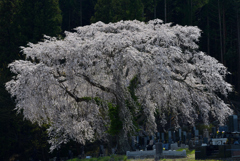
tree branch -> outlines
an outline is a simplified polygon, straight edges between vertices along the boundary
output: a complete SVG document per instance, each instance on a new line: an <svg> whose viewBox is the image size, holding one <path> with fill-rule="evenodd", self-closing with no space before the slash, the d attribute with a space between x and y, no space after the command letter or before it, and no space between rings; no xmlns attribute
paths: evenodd
<svg viewBox="0 0 240 161"><path fill-rule="evenodd" d="M106 87L105 87L102 85L95 82L86 75L84 74L82 74L82 76L84 79L85 80L90 84L106 92L108 92L114 94L116 97L115 91L110 88Z"/></svg>

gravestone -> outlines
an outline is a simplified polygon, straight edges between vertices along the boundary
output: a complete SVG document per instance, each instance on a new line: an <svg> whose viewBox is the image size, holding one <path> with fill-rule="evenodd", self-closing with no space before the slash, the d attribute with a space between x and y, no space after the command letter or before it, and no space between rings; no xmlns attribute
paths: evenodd
<svg viewBox="0 0 240 161"><path fill-rule="evenodd" d="M173 143L172 145L171 143L171 150L177 150L178 148L178 144L177 143Z"/></svg>
<svg viewBox="0 0 240 161"><path fill-rule="evenodd" d="M238 119L237 115L233 115L229 116L228 126L229 132L237 132L238 130Z"/></svg>
<svg viewBox="0 0 240 161"><path fill-rule="evenodd" d="M216 127L212 127L212 137L215 138L216 136Z"/></svg>
<svg viewBox="0 0 240 161"><path fill-rule="evenodd" d="M84 158L85 153L84 148L84 146L82 146L81 149L81 158Z"/></svg>
<svg viewBox="0 0 240 161"><path fill-rule="evenodd" d="M155 161L157 158L157 160L161 158L159 157L162 157L163 150L163 146L162 143L156 143L155 146L156 152Z"/></svg>
<svg viewBox="0 0 240 161"><path fill-rule="evenodd" d="M154 145L156 143L154 135L152 135L151 140L153 140Z"/></svg>
<svg viewBox="0 0 240 161"><path fill-rule="evenodd" d="M219 131L222 132L227 132L228 131L228 127L226 126L219 126Z"/></svg>
<svg viewBox="0 0 240 161"><path fill-rule="evenodd" d="M203 137L206 138L210 138L209 135L209 133L207 129L206 128L203 132Z"/></svg>
<svg viewBox="0 0 240 161"><path fill-rule="evenodd" d="M73 157L73 152L70 150L69 149L68 155L68 159L72 159Z"/></svg>
<svg viewBox="0 0 240 161"><path fill-rule="evenodd" d="M192 133L188 133L187 136L187 140L190 141L192 137Z"/></svg>
<svg viewBox="0 0 240 161"><path fill-rule="evenodd" d="M189 142L189 149L193 149L195 147L193 141L191 139Z"/></svg>
<svg viewBox="0 0 240 161"><path fill-rule="evenodd" d="M132 136L132 148L134 152L136 150L135 141L135 136Z"/></svg>
<svg viewBox="0 0 240 161"><path fill-rule="evenodd" d="M150 140L148 145L147 146L147 150L153 150L153 140Z"/></svg>
<svg viewBox="0 0 240 161"><path fill-rule="evenodd" d="M172 132L170 131L168 131L168 143L171 144L172 142Z"/></svg>
<svg viewBox="0 0 240 161"><path fill-rule="evenodd" d="M182 129L178 129L178 141L182 141Z"/></svg>
<svg viewBox="0 0 240 161"><path fill-rule="evenodd" d="M147 141L151 140L150 139L149 135L148 137L147 135Z"/></svg>
<svg viewBox="0 0 240 161"><path fill-rule="evenodd" d="M166 133L161 133L161 139L163 143L165 141L164 134Z"/></svg>
<svg viewBox="0 0 240 161"><path fill-rule="evenodd" d="M205 146L198 146L200 147L196 147L195 154L195 159L200 160L198 159L205 160L207 157L207 147Z"/></svg>
<svg viewBox="0 0 240 161"><path fill-rule="evenodd" d="M146 137L144 137L144 150L147 145L148 138Z"/></svg>
<svg viewBox="0 0 240 161"><path fill-rule="evenodd" d="M195 133L196 127L192 127L192 132L191 130L193 136Z"/></svg>
<svg viewBox="0 0 240 161"><path fill-rule="evenodd" d="M182 140L183 144L186 144L187 135L186 131L183 131L183 138L182 136L183 139Z"/></svg>
<svg viewBox="0 0 240 161"><path fill-rule="evenodd" d="M139 136L136 136L136 141L138 145L139 143Z"/></svg>
<svg viewBox="0 0 240 161"><path fill-rule="evenodd" d="M161 139L160 138L160 133L158 131L156 135L157 136L157 140Z"/></svg>
<svg viewBox="0 0 240 161"><path fill-rule="evenodd" d="M196 137L200 136L199 135L199 130L195 130L194 135Z"/></svg>
<svg viewBox="0 0 240 161"><path fill-rule="evenodd" d="M169 144L162 144L162 148L166 149L164 150L169 150Z"/></svg>
<svg viewBox="0 0 240 161"><path fill-rule="evenodd" d="M104 156L105 152L104 146L102 145L100 145L100 156Z"/></svg>
<svg viewBox="0 0 240 161"><path fill-rule="evenodd" d="M208 144L208 138L206 137L203 138L203 143Z"/></svg>
<svg viewBox="0 0 240 161"><path fill-rule="evenodd" d="M113 156L115 154L116 150L115 148L111 148L112 154Z"/></svg>
<svg viewBox="0 0 240 161"><path fill-rule="evenodd" d="M174 131L172 131L172 141L175 142L176 142L176 132Z"/></svg>

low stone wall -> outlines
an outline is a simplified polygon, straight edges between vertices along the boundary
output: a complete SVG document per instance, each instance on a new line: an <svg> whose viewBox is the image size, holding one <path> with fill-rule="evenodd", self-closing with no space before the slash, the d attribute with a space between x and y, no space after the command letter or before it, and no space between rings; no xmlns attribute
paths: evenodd
<svg viewBox="0 0 240 161"><path fill-rule="evenodd" d="M131 151L133 152L127 151L126 154L128 158L138 158L141 157L139 158L144 157L145 158L150 157L154 157L156 154L156 149L152 150L144 151Z"/></svg>
<svg viewBox="0 0 240 161"><path fill-rule="evenodd" d="M174 151L168 150L170 151L163 151L163 157L186 157L187 155L186 154L186 150L180 151Z"/></svg>
<svg viewBox="0 0 240 161"><path fill-rule="evenodd" d="M142 158L155 157L156 155L156 150L154 149L155 150L143 151L131 151L133 152L127 151L126 154L129 159L130 158ZM184 157L188 156L186 154L186 150L180 151L174 151L168 150L170 151L163 151L161 155L163 156L161 157Z"/></svg>

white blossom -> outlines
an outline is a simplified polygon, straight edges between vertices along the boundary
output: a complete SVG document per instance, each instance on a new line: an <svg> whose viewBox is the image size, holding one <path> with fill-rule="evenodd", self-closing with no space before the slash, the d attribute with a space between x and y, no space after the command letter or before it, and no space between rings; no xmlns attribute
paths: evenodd
<svg viewBox="0 0 240 161"><path fill-rule="evenodd" d="M223 123L226 117L232 113L232 109L220 99L219 95L227 96L233 89L224 79L228 73L226 68L215 59L198 50L197 42L201 32L197 27L163 24L161 20L154 20L147 23L142 22L136 21L124 21L106 24L100 22L84 27L78 27L74 33L66 32L66 37L62 40L46 36L44 41L36 44L31 44L27 47L22 47L23 52L26 56L26 60L17 60L9 65L10 70L17 75L6 84L6 88L16 100L16 110L23 112L25 118L40 125L44 123L50 124L48 131L52 150L59 147L61 143L66 143L69 139L73 139L83 144L96 139L103 139L107 136L106 131L110 123L107 101L119 106L119 116L123 124L123 129L126 134L134 130L133 118L137 116L144 116L146 120L145 124L149 132L156 132L156 114L160 115L160 123L163 127L167 122L167 115L171 112L175 120L175 126L182 124L194 124L197 119L201 119L207 124L210 116ZM130 83L136 76L139 80L134 90L142 109L137 106L128 89ZM83 98L97 98L105 101L100 105L93 99L87 101ZM126 104L127 99L134 108L134 113Z"/></svg>

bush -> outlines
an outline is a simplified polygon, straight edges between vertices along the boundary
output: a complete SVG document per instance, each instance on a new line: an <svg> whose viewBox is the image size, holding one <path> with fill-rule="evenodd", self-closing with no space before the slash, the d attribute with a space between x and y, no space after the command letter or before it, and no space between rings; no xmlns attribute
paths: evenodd
<svg viewBox="0 0 240 161"><path fill-rule="evenodd" d="M181 148L176 150L177 151L181 151L186 150L186 154L188 155L193 154L195 154L195 150L189 150L188 148L184 149L185 148Z"/></svg>

